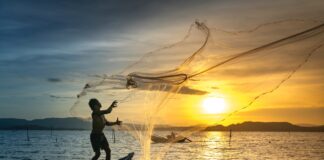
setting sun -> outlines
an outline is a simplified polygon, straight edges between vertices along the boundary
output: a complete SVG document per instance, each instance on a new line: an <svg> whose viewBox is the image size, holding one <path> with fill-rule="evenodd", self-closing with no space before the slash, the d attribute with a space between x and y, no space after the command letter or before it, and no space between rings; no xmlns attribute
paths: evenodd
<svg viewBox="0 0 324 160"><path fill-rule="evenodd" d="M222 98L209 97L203 100L203 102L202 107L203 105L204 113L210 114L214 114L221 113L225 112L226 108L226 101Z"/></svg>

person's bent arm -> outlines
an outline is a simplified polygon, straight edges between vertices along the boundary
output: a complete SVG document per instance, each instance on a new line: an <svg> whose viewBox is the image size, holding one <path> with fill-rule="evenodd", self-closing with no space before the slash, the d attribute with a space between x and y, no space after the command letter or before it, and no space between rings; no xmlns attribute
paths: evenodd
<svg viewBox="0 0 324 160"><path fill-rule="evenodd" d="M108 109L105 110L95 111L94 110L94 114L101 115L107 114L111 113L113 108L117 107L117 101L113 101L113 102Z"/></svg>
<svg viewBox="0 0 324 160"><path fill-rule="evenodd" d="M121 125L122 121L119 121L117 117L117 120L115 122L111 122L107 121L106 124L107 126L120 125Z"/></svg>

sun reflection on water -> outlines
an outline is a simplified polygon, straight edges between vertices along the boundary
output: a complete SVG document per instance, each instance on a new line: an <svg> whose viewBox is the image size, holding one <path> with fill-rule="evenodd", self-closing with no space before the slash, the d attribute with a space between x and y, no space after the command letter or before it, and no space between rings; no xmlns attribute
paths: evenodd
<svg viewBox="0 0 324 160"><path fill-rule="evenodd" d="M202 159L223 159L224 157L224 151L228 148L230 147L228 141L229 143L228 133L226 132L206 132L202 137L201 150L201 156L203 156L197 159Z"/></svg>

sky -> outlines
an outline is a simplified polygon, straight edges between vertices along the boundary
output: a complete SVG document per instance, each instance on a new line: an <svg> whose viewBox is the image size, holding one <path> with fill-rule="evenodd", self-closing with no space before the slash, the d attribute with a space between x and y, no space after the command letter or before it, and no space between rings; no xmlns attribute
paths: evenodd
<svg viewBox="0 0 324 160"><path fill-rule="evenodd" d="M0 84L0 117L35 119L49 117L66 117L71 116L70 109L75 101L76 96L82 88L94 75L111 74L117 73L128 65L137 60L146 52L175 42L185 35L190 25L197 19L202 20L212 27L235 30L254 27L260 24L289 18L323 21L324 2L320 1L295 0L279 1L258 1L254 0L242 1L225 1L220 0L206 1L187 0L173 1L142 0L136 1L112 0L104 1L40 1L32 0L28 1L0 0L0 71L1 75ZM304 67L306 72L299 73L301 78L293 79L282 91L290 94L275 94L264 99L262 105L268 107L258 107L239 113L232 122L247 120L264 121L287 121L295 123L324 124L324 97L323 71L324 57L321 53ZM193 123L202 123L201 119L212 121L211 115L203 115L188 119L196 109L191 109L188 113L180 115L168 110L163 113L176 117L172 121L179 124ZM200 100L186 105L196 105L192 108L200 105ZM180 108L187 107L183 104Z"/></svg>

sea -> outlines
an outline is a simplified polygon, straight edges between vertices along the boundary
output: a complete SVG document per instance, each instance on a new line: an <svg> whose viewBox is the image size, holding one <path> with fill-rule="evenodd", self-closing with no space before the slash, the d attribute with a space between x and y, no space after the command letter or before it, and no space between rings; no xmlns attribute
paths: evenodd
<svg viewBox="0 0 324 160"><path fill-rule="evenodd" d="M175 143L171 144L161 143L151 143L150 159L177 160L230 160L235 159L250 160L290 160L324 160L324 132L232 132L231 138L228 132L198 132L187 137L193 141L189 143ZM28 132L29 136L29 141L27 138L27 132L22 130L7 131L0 131L0 159L11 160L88 160L94 155L90 142L90 131L63 131L31 130ZM111 131L105 131L112 153L112 159L115 160L124 156L131 152L135 152L134 160L141 159L142 151L139 141L128 132L122 131L115 131L115 143ZM170 133L166 131L159 131L154 134L164 136ZM104 159L105 154L102 150L101 159Z"/></svg>

